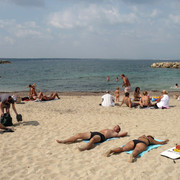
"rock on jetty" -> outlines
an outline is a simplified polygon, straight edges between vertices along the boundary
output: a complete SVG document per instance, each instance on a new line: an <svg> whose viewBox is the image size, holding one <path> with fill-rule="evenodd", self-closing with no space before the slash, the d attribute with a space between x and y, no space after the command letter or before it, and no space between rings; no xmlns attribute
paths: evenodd
<svg viewBox="0 0 180 180"><path fill-rule="evenodd" d="M5 60L0 60L0 64L10 64L12 62Z"/></svg>
<svg viewBox="0 0 180 180"><path fill-rule="evenodd" d="M173 68L180 69L180 62L161 62L159 63L154 63L150 66L153 68Z"/></svg>

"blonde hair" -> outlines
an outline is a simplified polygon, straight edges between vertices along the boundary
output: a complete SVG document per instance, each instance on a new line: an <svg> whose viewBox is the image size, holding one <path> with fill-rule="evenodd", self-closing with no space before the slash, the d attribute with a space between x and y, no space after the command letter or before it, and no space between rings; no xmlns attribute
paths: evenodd
<svg viewBox="0 0 180 180"><path fill-rule="evenodd" d="M167 94L169 93L165 90L163 90L162 92L163 94Z"/></svg>
<svg viewBox="0 0 180 180"><path fill-rule="evenodd" d="M147 95L148 93L149 92L145 91L144 90L143 95Z"/></svg>

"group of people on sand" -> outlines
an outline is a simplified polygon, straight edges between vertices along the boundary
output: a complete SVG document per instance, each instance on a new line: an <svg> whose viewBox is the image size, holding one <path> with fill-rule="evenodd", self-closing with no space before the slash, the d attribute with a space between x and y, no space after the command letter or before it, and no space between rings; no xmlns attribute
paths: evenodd
<svg viewBox="0 0 180 180"><path fill-rule="evenodd" d="M94 144L97 143L103 142L110 138L119 137L123 137L127 136L128 132L121 132L121 129L119 125L117 125L112 128L114 129L105 129L101 130L98 132L90 132L78 133L75 135L67 139L63 140L57 140L56 139L57 143L65 144L77 142L79 140L89 140L89 142L85 145L82 147L78 147L79 151L89 150L89 149L93 148ZM112 149L109 150L103 155L107 157L111 155L111 154L115 154L127 151L133 150L132 154L129 156L129 160L128 161L132 163L140 153L146 150L149 145L160 144L165 144L170 140L166 139L165 141L160 141L162 142L156 141L151 135L145 136L147 135L143 135L138 138L130 141L126 144L126 145Z"/></svg>
<svg viewBox="0 0 180 180"><path fill-rule="evenodd" d="M122 73L120 77L121 77L123 81L123 83L122 88L124 85L124 96L121 103L119 104L120 108L123 104L125 104L130 108L140 106L138 107L143 108L154 107L155 109L162 108L162 109L169 108L169 99L168 92L165 90L163 90L161 96L156 100L157 102L153 104L151 101L151 98L147 91L144 91L142 95L141 96L140 87L136 87L134 93L133 98L134 99L130 98L130 94L131 86L129 79L123 74ZM120 94L121 92L119 87L117 87L114 93L116 98L115 99L113 95L111 95L109 91L106 91L106 94L102 96L102 102L100 105L107 107L113 106L115 105L115 101L118 102L120 101Z"/></svg>
<svg viewBox="0 0 180 180"><path fill-rule="evenodd" d="M15 105L15 101L16 103L17 97L15 96L13 96L9 94L1 94L0 97L0 118L2 118L3 117L5 113L10 115L10 107L12 103L12 108L16 115L17 122L22 121L22 117L19 113L18 115ZM31 84L28 86L29 90L29 97L24 98L30 100L37 100L37 99L41 101L46 101L53 100L57 97L59 100L60 98L57 92L52 93L48 96L44 95L41 91L37 96L36 88L36 84L31 85ZM0 129L3 129L5 133L6 132L13 132L13 129L9 128L7 128L2 124L0 122Z"/></svg>

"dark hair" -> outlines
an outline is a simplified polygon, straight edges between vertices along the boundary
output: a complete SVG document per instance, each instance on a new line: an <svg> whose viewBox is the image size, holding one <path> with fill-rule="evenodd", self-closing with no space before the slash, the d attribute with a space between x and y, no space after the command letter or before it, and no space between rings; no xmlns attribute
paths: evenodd
<svg viewBox="0 0 180 180"><path fill-rule="evenodd" d="M30 85L29 83L29 87L32 87L31 83Z"/></svg>
<svg viewBox="0 0 180 180"><path fill-rule="evenodd" d="M136 86L135 90L136 94L138 89L140 90L140 87L137 87Z"/></svg>
<svg viewBox="0 0 180 180"><path fill-rule="evenodd" d="M129 92L126 92L125 95L126 97L129 96Z"/></svg>
<svg viewBox="0 0 180 180"><path fill-rule="evenodd" d="M121 76L125 77L124 73L123 75L122 73Z"/></svg>
<svg viewBox="0 0 180 180"><path fill-rule="evenodd" d="M121 129L119 125L117 125L119 127L119 131L120 133Z"/></svg>
<svg viewBox="0 0 180 180"><path fill-rule="evenodd" d="M154 137L150 135L146 136L149 137L153 139L154 139Z"/></svg>
<svg viewBox="0 0 180 180"><path fill-rule="evenodd" d="M10 103L14 103L14 99L10 96L8 98L8 102Z"/></svg>

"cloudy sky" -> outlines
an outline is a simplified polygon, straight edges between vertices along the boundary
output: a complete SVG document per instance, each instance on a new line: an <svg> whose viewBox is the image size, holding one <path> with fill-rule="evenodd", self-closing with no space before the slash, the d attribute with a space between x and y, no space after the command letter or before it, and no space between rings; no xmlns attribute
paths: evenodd
<svg viewBox="0 0 180 180"><path fill-rule="evenodd" d="M67 58L114 58L147 59L180 59L180 0L0 0L0 57L9 58Z"/></svg>

